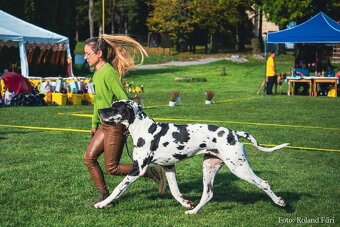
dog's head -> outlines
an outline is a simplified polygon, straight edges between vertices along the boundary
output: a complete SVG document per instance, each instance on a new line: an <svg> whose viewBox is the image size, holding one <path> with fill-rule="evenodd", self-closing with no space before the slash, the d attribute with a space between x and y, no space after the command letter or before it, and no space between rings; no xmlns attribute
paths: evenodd
<svg viewBox="0 0 340 227"><path fill-rule="evenodd" d="M116 124L121 123L128 126L128 125L133 123L134 122L136 118L141 119L142 119L146 116L145 114L137 103L131 100L120 100L122 101L117 101L113 102L111 106L109 108L99 109L98 111L99 117L102 123L115 125Z"/></svg>

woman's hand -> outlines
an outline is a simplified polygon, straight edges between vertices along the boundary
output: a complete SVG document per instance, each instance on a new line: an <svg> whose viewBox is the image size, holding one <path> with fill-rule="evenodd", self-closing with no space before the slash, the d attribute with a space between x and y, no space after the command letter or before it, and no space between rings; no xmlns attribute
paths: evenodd
<svg viewBox="0 0 340 227"><path fill-rule="evenodd" d="M97 128L91 128L90 133L91 131L91 136L93 137L97 130Z"/></svg>

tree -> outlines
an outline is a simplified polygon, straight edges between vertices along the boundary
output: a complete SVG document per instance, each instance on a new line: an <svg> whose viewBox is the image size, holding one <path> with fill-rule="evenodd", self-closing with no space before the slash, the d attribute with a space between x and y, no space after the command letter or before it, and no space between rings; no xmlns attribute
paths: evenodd
<svg viewBox="0 0 340 227"><path fill-rule="evenodd" d="M335 20L339 20L340 18L339 11L340 13L340 4L338 0L307 0L291 1L287 2L286 0L263 0L262 3L263 8L269 20L279 25L280 29L286 28L287 24L294 20L298 24L305 21L319 12L322 11Z"/></svg>
<svg viewBox="0 0 340 227"><path fill-rule="evenodd" d="M148 26L151 31L160 32L165 32L170 33L175 40L185 36L200 29L206 30L211 37L212 43L212 51L218 51L218 41L221 34L232 31L234 35L238 29L238 38L239 42L243 42L244 38L242 36L247 16L244 11L248 8L249 2L242 0L190 0L174 0L170 1L164 0L150 0L149 2L151 10L147 23ZM196 37L193 34L191 38Z"/></svg>
<svg viewBox="0 0 340 227"><path fill-rule="evenodd" d="M148 27L151 31L169 33L172 37L172 38L176 39L185 34L189 32L193 31L193 26L195 23L195 18L192 17L192 5L191 1L183 0L174 0L170 1L164 0L150 0L149 4L150 8L149 16L147 22Z"/></svg>

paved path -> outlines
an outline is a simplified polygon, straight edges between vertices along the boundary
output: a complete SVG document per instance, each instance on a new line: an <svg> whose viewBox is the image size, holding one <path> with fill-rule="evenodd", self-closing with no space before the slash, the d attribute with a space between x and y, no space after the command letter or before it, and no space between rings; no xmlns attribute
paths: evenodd
<svg viewBox="0 0 340 227"><path fill-rule="evenodd" d="M194 65L205 64L213 62L218 61L225 59L224 57L216 58L211 57L209 58L200 59L189 61L174 61L158 64L150 64L140 65L135 68L136 69L154 69L165 68L171 66L185 66Z"/></svg>

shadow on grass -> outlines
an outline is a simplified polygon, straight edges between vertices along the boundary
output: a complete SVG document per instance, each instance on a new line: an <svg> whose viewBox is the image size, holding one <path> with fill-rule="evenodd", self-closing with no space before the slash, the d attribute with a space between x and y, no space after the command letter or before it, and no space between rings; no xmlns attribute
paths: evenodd
<svg viewBox="0 0 340 227"><path fill-rule="evenodd" d="M33 132L29 131L25 131L19 130L21 131L7 131L6 133L0 132L0 140L10 139L8 138L11 137L13 133L13 137L16 134L28 134Z"/></svg>
<svg viewBox="0 0 340 227"><path fill-rule="evenodd" d="M213 190L214 192L214 196L211 201L220 202L230 202L230 205L223 208L227 209L231 209L235 207L235 203L240 203L244 205L248 205L257 203L263 201L271 204L279 209L283 209L290 214L295 212L294 204L301 199L302 196L312 196L308 194L295 193L291 192L285 192L275 191L275 187L273 190L276 195L283 198L287 203L286 207L281 207L275 204L267 194L263 191L257 188L255 185L249 184L253 189L252 191L242 190L242 188L232 183L239 181L243 181L235 176L230 172L228 173L220 173L216 176ZM179 183L179 189L186 199L192 200L196 206L201 198L203 186L201 177L193 180L187 180L183 183ZM148 194L148 198L152 200L159 198L159 194L152 192L149 190L143 190L142 194L143 193ZM169 188L166 193L161 198L168 199L174 199L171 194ZM128 198L125 197L125 199L133 199L135 192L129 192ZM116 204L119 200L115 201ZM199 194L197 195L191 195L193 194Z"/></svg>

